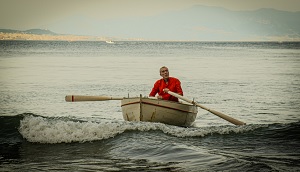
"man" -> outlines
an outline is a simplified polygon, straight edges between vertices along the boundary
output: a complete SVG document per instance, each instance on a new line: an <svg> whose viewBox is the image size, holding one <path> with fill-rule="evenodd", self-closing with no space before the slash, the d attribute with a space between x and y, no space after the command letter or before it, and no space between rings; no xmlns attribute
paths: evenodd
<svg viewBox="0 0 300 172"><path fill-rule="evenodd" d="M167 100L174 101L178 102L178 98L174 97L167 93L167 91L171 91L183 96L183 92L182 90L180 81L176 78L172 77L169 77L169 71L167 67L164 66L160 68L160 76L163 78L156 81L153 88L149 95L149 97L155 97L156 94L158 93L158 94L157 98Z"/></svg>

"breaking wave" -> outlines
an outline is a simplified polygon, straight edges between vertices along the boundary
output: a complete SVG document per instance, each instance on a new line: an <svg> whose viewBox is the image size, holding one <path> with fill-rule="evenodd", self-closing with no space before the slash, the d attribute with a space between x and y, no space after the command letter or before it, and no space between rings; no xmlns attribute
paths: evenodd
<svg viewBox="0 0 300 172"><path fill-rule="evenodd" d="M202 127L200 128L196 127L186 128L162 124L161 123L139 122L117 121L119 120L111 121L88 121L76 120L69 118L61 118L45 117L33 115L25 115L23 119L20 120L20 125L18 129L23 138L30 142L45 143L60 143L83 142L88 142L112 138L127 131L136 131L143 132L153 130L158 130L163 132L163 133L178 137L204 137L210 135L214 135L218 134L223 135L227 135L251 132L258 129L270 127L270 125L264 124L257 124L242 126L230 126L232 125L224 126Z"/></svg>

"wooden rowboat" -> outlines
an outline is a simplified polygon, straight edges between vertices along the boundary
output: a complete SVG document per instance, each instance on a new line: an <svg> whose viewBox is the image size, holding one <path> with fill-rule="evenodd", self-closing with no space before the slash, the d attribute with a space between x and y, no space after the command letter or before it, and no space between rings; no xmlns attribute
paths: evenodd
<svg viewBox="0 0 300 172"><path fill-rule="evenodd" d="M195 120L198 111L197 107L208 111L215 115L236 125L247 125L245 123L222 113L199 104L180 95L170 91L168 91L168 95L169 94L191 104L180 103L171 101L162 100L139 96L141 97L129 98L116 97L100 96L94 96L72 95L68 95L64 98L67 102L88 101L98 101L117 100L121 100L121 104L123 116L124 119L128 121L140 121L155 122L159 122L172 125L181 126L187 127L192 125Z"/></svg>
<svg viewBox="0 0 300 172"><path fill-rule="evenodd" d="M121 104L123 116L124 120L129 121L137 121L154 122L158 122L166 124L187 127L191 126L195 120L198 112L197 106L190 104L180 103L178 102L162 100L153 98L145 97L140 96L140 97L129 98L125 98L121 100Z"/></svg>

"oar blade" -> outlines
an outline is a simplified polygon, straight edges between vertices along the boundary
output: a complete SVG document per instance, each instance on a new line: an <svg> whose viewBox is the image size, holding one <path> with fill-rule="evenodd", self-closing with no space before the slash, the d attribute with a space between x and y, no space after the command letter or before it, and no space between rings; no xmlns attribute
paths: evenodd
<svg viewBox="0 0 300 172"><path fill-rule="evenodd" d="M221 118L223 118L223 119L236 125L245 125L247 124L238 120L228 116L220 112L210 109L199 104L182 96L171 91L168 91L168 95L169 94L180 99L190 103L194 104L199 107L212 113Z"/></svg>
<svg viewBox="0 0 300 172"><path fill-rule="evenodd" d="M116 97L100 96L92 96L76 95L67 95L65 98L66 101L68 102L72 102L87 101L100 101L115 100L121 100L124 98Z"/></svg>
<svg viewBox="0 0 300 172"><path fill-rule="evenodd" d="M222 113L214 110L209 109L208 111L225 120L227 120L227 121L232 123L236 125L245 125L247 124L243 122L233 118Z"/></svg>

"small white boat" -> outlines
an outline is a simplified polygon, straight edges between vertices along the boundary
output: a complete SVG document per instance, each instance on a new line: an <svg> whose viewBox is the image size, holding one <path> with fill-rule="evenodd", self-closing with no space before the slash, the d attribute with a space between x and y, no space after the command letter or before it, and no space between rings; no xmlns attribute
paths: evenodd
<svg viewBox="0 0 300 172"><path fill-rule="evenodd" d="M105 42L109 44L114 44L114 42L110 40Z"/></svg>
<svg viewBox="0 0 300 172"><path fill-rule="evenodd" d="M134 121L157 122L164 123L166 124L187 127L191 126L195 120L198 112L197 106L192 104L188 104L171 101L157 99L145 97L139 96L141 97L129 98L125 98L121 100L121 104L123 116L124 120L129 121Z"/></svg>

